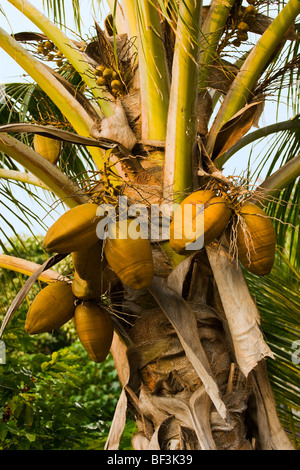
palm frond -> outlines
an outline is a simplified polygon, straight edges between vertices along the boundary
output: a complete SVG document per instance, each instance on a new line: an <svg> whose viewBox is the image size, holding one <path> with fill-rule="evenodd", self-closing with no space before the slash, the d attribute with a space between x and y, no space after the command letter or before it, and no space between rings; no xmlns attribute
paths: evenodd
<svg viewBox="0 0 300 470"><path fill-rule="evenodd" d="M278 196L266 204L266 212L272 217L277 235L277 244L285 250L290 260L294 262L296 267L300 267L300 256L299 249L300 235L299 231L300 223L300 197L299 178L297 178L278 194ZM294 157L300 153L300 129L290 130L275 135L269 144L266 152L264 156L260 156L259 162L257 162L256 167L251 176L252 180L255 181L263 174L267 177L273 173L278 168L280 168Z"/></svg>
<svg viewBox="0 0 300 470"><path fill-rule="evenodd" d="M289 261L283 256L277 253L276 263L271 273L257 281L257 277L244 270L245 278L258 307L261 317L261 325L266 340L274 354L276 360L268 360L267 362L270 378L278 409L279 416L286 427L295 430L293 438L299 442L300 418L299 413L300 409L299 400L299 366L293 358L295 340L298 341L300 332L299 322L300 314L300 302L299 297L300 277L290 266Z"/></svg>
<svg viewBox="0 0 300 470"><path fill-rule="evenodd" d="M73 13L73 21L75 26L78 33L81 33L83 11L82 10L87 7L86 3L89 3L88 7L91 12L91 16L101 13L103 7L104 1L102 0L90 0L83 3L78 0L72 0L71 9ZM70 21L66 21L66 2L59 0L43 0L43 7L47 14L52 17L54 22L59 24L63 27Z"/></svg>
<svg viewBox="0 0 300 470"><path fill-rule="evenodd" d="M10 241L12 237L19 241L23 245L22 241L25 233L30 234L34 238L38 232L45 233L48 226L46 219L50 216L54 221L60 211L55 210L53 206L53 198L45 197L45 193L42 189L37 190L33 190L31 185L23 184L19 182L11 182L0 180L1 220L1 233L2 249L5 253L5 246L8 242L11 245ZM19 256L17 252L14 253Z"/></svg>

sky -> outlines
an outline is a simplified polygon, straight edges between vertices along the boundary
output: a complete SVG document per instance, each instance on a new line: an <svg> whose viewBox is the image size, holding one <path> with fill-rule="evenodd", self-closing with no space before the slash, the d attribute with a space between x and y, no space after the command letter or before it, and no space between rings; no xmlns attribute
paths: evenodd
<svg viewBox="0 0 300 470"><path fill-rule="evenodd" d="M251 156L251 165L255 166L256 160L268 146L269 139L265 139L254 146L249 145L235 155L225 164L224 171L224 175L239 175L243 173L247 167L250 154ZM5 12L7 19L0 13L0 26L8 32L34 31L38 32L38 28L6 0L0 0L0 7ZM22 68L0 48L0 83L10 82L24 80L28 80ZM277 119L276 115L277 103L269 100L266 104L264 112L259 124L261 128L266 125L273 124ZM90 0L83 0L87 7L82 9L83 36L89 33L89 28L92 23L93 17ZM41 218L45 217L44 211L40 212L38 205L23 191L19 191L17 197L21 198L22 202L29 207ZM73 22L73 13L71 9L71 0L65 0L66 9L67 27L73 31L75 28ZM29 234L29 230L21 223L17 219L13 219L14 229L19 233ZM293 116L283 102L280 108L280 120L283 121ZM44 231L37 222L32 226L33 232L44 235ZM31 0L31 3L35 5L39 10L43 11L43 0ZM5 216L11 219L9 206L7 209L3 209L0 215ZM98 14L95 18L100 25L105 15ZM50 217L46 217L43 221L47 224L52 223ZM39 192L42 198L45 199L45 192ZM7 232L12 232L9 228ZM250 132L256 129L252 128Z"/></svg>

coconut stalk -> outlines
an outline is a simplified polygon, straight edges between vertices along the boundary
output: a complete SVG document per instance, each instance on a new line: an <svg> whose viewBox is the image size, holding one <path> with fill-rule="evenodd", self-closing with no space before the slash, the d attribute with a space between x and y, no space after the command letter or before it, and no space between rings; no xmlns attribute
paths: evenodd
<svg viewBox="0 0 300 470"><path fill-rule="evenodd" d="M90 136L90 131L94 123L90 116L78 102L54 76L36 59L32 55L4 30L0 27L0 45L33 79L48 96L59 109L73 127L78 134L85 136ZM102 166L102 159L103 153L101 149L97 149L89 148L90 152L93 157L96 164L100 169Z"/></svg>
<svg viewBox="0 0 300 470"><path fill-rule="evenodd" d="M0 268L20 273L29 276L33 274L40 266L39 264L13 256L4 254L0 254ZM54 281L63 280L69 279L64 277L59 273L51 269L47 269L40 274L38 278L39 281L44 282L48 284Z"/></svg>
<svg viewBox="0 0 300 470"><path fill-rule="evenodd" d="M39 179L30 173L13 170L10 170L1 168L0 171L0 178L8 180L17 181L24 183L33 185L41 188L46 190L50 189Z"/></svg>
<svg viewBox="0 0 300 470"><path fill-rule="evenodd" d="M179 202L183 199L186 192L190 192L192 188L192 171L193 153L195 149L197 124L196 115L198 91L198 71L201 17L202 9L202 1L190 1L180 2L172 71L172 79L167 127L163 183L165 200Z"/></svg>
<svg viewBox="0 0 300 470"><path fill-rule="evenodd" d="M225 3L223 0L213 0L210 5L208 13L203 23L201 33L202 37L201 42L201 51L199 61L200 66L199 77L199 93L203 92L207 90L208 80L210 72L210 68L209 66L217 57L216 50L230 11L235 1L231 0Z"/></svg>
<svg viewBox="0 0 300 470"><path fill-rule="evenodd" d="M287 4L269 26L253 48L241 68L227 94L212 125L208 136L207 145L207 151L211 154L213 149L216 137L219 131L225 123L229 121L246 103L257 81L275 52L288 30L293 24L295 19L300 12L300 4L299 0L290 0Z"/></svg>
<svg viewBox="0 0 300 470"><path fill-rule="evenodd" d="M142 138L146 140L151 140L164 141L166 136L166 129L169 101L169 75L168 71L165 51L162 38L159 15L156 4L148 0L142 0L140 1L135 1L135 11L138 30L138 52L141 95L142 123Z"/></svg>
<svg viewBox="0 0 300 470"><path fill-rule="evenodd" d="M87 202L88 198L82 194L82 190L55 166L35 152L32 148L26 145L9 135L1 132L0 137L0 150L12 158L24 167L30 172L70 208L82 203Z"/></svg>

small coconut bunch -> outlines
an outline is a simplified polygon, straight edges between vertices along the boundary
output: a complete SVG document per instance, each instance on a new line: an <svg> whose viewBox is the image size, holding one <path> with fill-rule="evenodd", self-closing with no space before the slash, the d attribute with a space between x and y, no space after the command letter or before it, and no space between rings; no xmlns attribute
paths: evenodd
<svg viewBox="0 0 300 470"><path fill-rule="evenodd" d="M111 67L107 66L101 63L95 70L95 75L98 77L96 82L97 86L107 87L114 97L122 96L124 92L124 86L121 80L120 74Z"/></svg>
<svg viewBox="0 0 300 470"><path fill-rule="evenodd" d="M65 65L65 58L63 53L57 49L53 42L49 40L44 40L46 41L41 41L38 43L36 51L38 55L43 56L43 59L48 61L51 62L56 62L57 67L60 68Z"/></svg>
<svg viewBox="0 0 300 470"><path fill-rule="evenodd" d="M37 46L37 50L36 51L38 55L40 55L44 56L45 59L49 61L53 61L55 58L55 54L56 48L53 42L49 40L44 40L46 41L40 41Z"/></svg>
<svg viewBox="0 0 300 470"><path fill-rule="evenodd" d="M238 11L238 17L236 29L236 38L232 42L233 45L239 47L241 43L248 40L248 32L250 28L251 23L253 23L256 19L258 11L254 4L257 2L251 1L248 1L249 5L245 8L240 7Z"/></svg>

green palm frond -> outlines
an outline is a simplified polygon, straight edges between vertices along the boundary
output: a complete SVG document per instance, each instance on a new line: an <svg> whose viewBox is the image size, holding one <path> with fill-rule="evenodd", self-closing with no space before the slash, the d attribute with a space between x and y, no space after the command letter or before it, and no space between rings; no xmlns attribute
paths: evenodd
<svg viewBox="0 0 300 470"><path fill-rule="evenodd" d="M30 185L24 184L19 182L12 182L0 180L1 233L0 237L2 250L6 252L6 245L9 244L13 249L14 247L11 242L12 238L16 239L23 247L23 241L24 233L31 234L32 237L36 237L36 232L44 233L47 229L46 217L51 217L54 221L57 216L57 212L55 208L53 195L51 198L49 191L44 191L39 188L34 188ZM19 256L18 252L14 250L15 256ZM17 225L18 229L14 229Z"/></svg>
<svg viewBox="0 0 300 470"><path fill-rule="evenodd" d="M67 24L66 17L66 9L65 2L60 0L43 0L43 7L47 14L52 17L54 22L59 24L63 26ZM81 15L80 13L81 9L80 0L72 0L72 7L73 17L74 23L79 33L81 32Z"/></svg>
<svg viewBox="0 0 300 470"><path fill-rule="evenodd" d="M68 3L72 2L71 3L73 13L74 23L79 33L81 30L82 23L81 21L83 9L89 8L91 15L95 16L101 14L106 7L105 0L89 0L82 2L79 0L68 0ZM44 9L50 14L52 14L54 21L59 22L63 25L66 24L66 2L62 0L43 0Z"/></svg>
<svg viewBox="0 0 300 470"><path fill-rule="evenodd" d="M300 329L299 323L300 315L300 301L299 297L300 277L293 268L285 257L277 253L276 263L271 273L257 281L257 277L244 270L245 277L251 292L257 304L261 317L261 326L267 342L274 353L275 360L269 360L267 364L273 390L278 408L278 413L283 423L287 428L295 430L294 439L299 446L300 417L299 413L300 409L299 396L299 366L295 352L295 342L299 341ZM296 440L296 430L298 435Z"/></svg>
<svg viewBox="0 0 300 470"><path fill-rule="evenodd" d="M299 47L299 40L289 41L285 46L282 52L275 57L259 81L253 93L258 97L263 95L266 101L271 100L277 103L277 118L278 118L282 103L286 103L295 114L299 114L299 105L298 101L299 91L300 60Z"/></svg>
<svg viewBox="0 0 300 470"><path fill-rule="evenodd" d="M272 217L277 236L277 244L284 249L288 256L298 268L300 265L300 255L299 251L300 235L300 197L299 178L297 178L278 194L278 196L267 203L266 208L267 213ZM264 156L260 156L260 160L250 178L255 182L263 172L266 178L273 173L277 168L280 168L294 157L300 153L300 129L295 129L279 133L274 136L269 143L267 151Z"/></svg>

